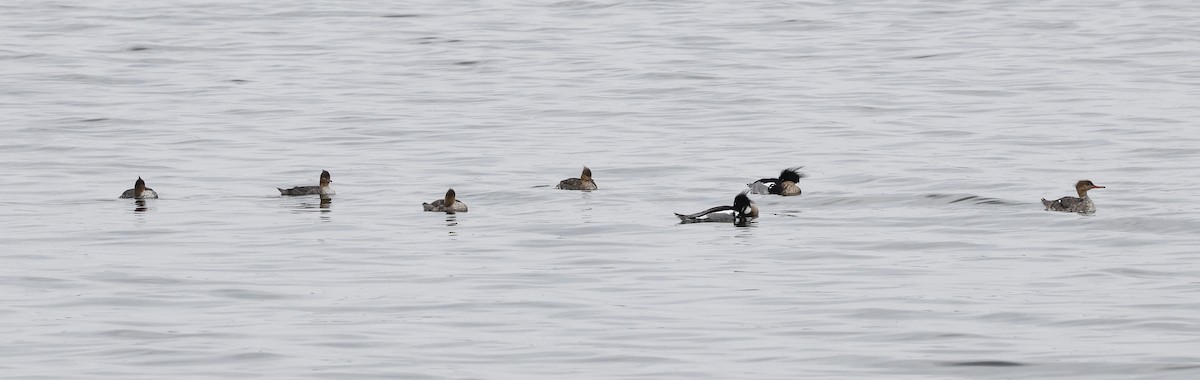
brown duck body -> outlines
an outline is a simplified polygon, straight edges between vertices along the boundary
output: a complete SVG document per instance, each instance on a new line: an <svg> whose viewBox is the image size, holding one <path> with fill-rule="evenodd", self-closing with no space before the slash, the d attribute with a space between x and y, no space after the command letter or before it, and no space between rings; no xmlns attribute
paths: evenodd
<svg viewBox="0 0 1200 380"><path fill-rule="evenodd" d="M599 189L592 178L592 173L590 169L585 166L582 171L580 178L571 178L560 181L560 183L555 188L567 190L594 190Z"/></svg>
<svg viewBox="0 0 1200 380"><path fill-rule="evenodd" d="M799 180L806 176L798 171L801 167L794 167L792 168L784 169L780 174L778 178L764 178L748 184L752 192L758 194L770 194L786 196L794 196L801 195L802 192L798 185Z"/></svg>
<svg viewBox="0 0 1200 380"><path fill-rule="evenodd" d="M277 188L282 195L290 196L315 195L327 196L336 194L333 190L330 185L332 181L329 172L323 170L319 180L319 186L297 186L290 189Z"/></svg>
<svg viewBox="0 0 1200 380"><path fill-rule="evenodd" d="M781 181L777 186L772 186L769 192L772 194L776 194L784 196L792 196L801 195L801 190L795 182L787 181Z"/></svg>
<svg viewBox="0 0 1200 380"><path fill-rule="evenodd" d="M125 191L118 197L121 199L155 199L159 198L158 194L153 189L146 187L144 180L139 177L135 182L134 188Z"/></svg>
<svg viewBox="0 0 1200 380"><path fill-rule="evenodd" d="M444 198L436 200L430 203L423 203L423 210L429 212L442 212L449 213L468 212L468 207L462 202L457 200L455 192L453 189L449 189L446 193Z"/></svg>
<svg viewBox="0 0 1200 380"><path fill-rule="evenodd" d="M1081 180L1076 183L1076 188L1078 197L1071 197L1069 196L1050 201L1043 198L1041 201L1047 211L1056 211L1082 213L1093 213L1096 211L1095 204L1087 194L1088 190L1106 187L1096 185L1089 180Z"/></svg>

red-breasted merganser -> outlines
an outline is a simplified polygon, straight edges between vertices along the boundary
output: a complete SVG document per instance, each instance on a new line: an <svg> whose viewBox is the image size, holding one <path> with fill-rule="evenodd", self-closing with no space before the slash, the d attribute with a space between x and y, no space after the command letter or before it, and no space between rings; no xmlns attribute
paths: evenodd
<svg viewBox="0 0 1200 380"><path fill-rule="evenodd" d="M785 196L790 196L801 195L801 190L797 184L800 179L807 176L797 171L803 167L794 167L792 168L784 169L780 174L778 178L764 178L748 184L752 193L759 194L773 194Z"/></svg>
<svg viewBox="0 0 1200 380"><path fill-rule="evenodd" d="M331 181L331 177L328 171L323 170L320 176L319 182L319 186L298 186L288 189L278 188L282 195L294 196L303 195L310 195L315 194L323 196L335 195L336 194L330 186Z"/></svg>
<svg viewBox="0 0 1200 380"><path fill-rule="evenodd" d="M560 181L560 183L555 188L569 190L594 190L599 189L592 178L592 171L584 165L580 178L571 178Z"/></svg>
<svg viewBox="0 0 1200 380"><path fill-rule="evenodd" d="M146 187L144 180L139 176L135 183L134 188L127 190L121 194L119 198L124 199L130 198L135 199L155 199L159 198L158 194L153 189Z"/></svg>
<svg viewBox="0 0 1200 380"><path fill-rule="evenodd" d="M455 192L451 187L445 194L444 199L435 200L431 203L423 203L424 211L441 212L449 213L466 212L468 211L468 207L463 202L456 200L456 196Z"/></svg>
<svg viewBox="0 0 1200 380"><path fill-rule="evenodd" d="M756 219L759 215L759 211L755 204L751 201L747 195L748 191L744 191L734 198L733 206L718 206L699 212L687 215L676 213L675 215L684 223L713 222L729 223L731 222L739 226L743 226Z"/></svg>
<svg viewBox="0 0 1200 380"><path fill-rule="evenodd" d="M1095 185L1091 180L1079 180L1075 186L1076 190L1079 197L1063 197L1053 201L1047 201L1045 198L1041 199L1046 211L1060 211L1082 213L1095 213L1095 206L1093 202L1087 194L1088 190L1098 188L1104 188L1106 187Z"/></svg>

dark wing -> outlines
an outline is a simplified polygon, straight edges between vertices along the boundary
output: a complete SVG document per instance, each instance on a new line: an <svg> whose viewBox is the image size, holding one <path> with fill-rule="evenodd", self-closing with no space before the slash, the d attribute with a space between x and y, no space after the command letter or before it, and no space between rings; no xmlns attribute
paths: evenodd
<svg viewBox="0 0 1200 380"><path fill-rule="evenodd" d="M681 214L676 213L676 216L683 220L693 220L715 212L726 211L733 210L733 206L717 206L703 211L687 215Z"/></svg>
<svg viewBox="0 0 1200 380"><path fill-rule="evenodd" d="M579 189L582 187L582 183L581 179L577 178L571 178L560 181L557 187L558 189L562 189L573 190Z"/></svg>
<svg viewBox="0 0 1200 380"><path fill-rule="evenodd" d="M1084 201L1083 199L1075 197L1063 197L1045 204L1048 210L1059 211L1071 211L1077 208L1083 207Z"/></svg>
<svg viewBox="0 0 1200 380"><path fill-rule="evenodd" d="M424 211L443 211L445 202L443 199L433 201L432 203L423 203L423 207Z"/></svg>
<svg viewBox="0 0 1200 380"><path fill-rule="evenodd" d="M290 189L286 189L278 188L282 195L300 195L319 194L319 186L297 186Z"/></svg>

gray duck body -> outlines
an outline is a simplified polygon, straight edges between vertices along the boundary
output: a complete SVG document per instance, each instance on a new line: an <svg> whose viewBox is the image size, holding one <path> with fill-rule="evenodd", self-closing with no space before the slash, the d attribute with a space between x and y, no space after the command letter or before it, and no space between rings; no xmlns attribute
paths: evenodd
<svg viewBox="0 0 1200 380"><path fill-rule="evenodd" d="M1094 213L1096 210L1094 203L1088 195L1088 190L1099 188L1106 188L1103 186L1095 185L1091 180L1079 180L1075 186L1078 197L1064 197L1051 201L1044 199L1040 199L1046 211L1053 211L1083 213L1087 214Z"/></svg>

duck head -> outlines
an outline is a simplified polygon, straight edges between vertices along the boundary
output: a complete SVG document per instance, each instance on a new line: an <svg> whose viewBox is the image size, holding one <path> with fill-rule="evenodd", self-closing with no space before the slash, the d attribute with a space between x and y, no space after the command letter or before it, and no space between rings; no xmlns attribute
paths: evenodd
<svg viewBox="0 0 1200 380"><path fill-rule="evenodd" d="M1088 180L1081 180L1076 183L1075 187L1080 198L1086 197L1087 191L1092 189L1099 188L1106 188L1104 186L1095 185L1092 181Z"/></svg>
<svg viewBox="0 0 1200 380"><path fill-rule="evenodd" d="M139 176L135 183L134 188L134 198L141 199L146 189L146 185L144 180Z"/></svg>
<svg viewBox="0 0 1200 380"><path fill-rule="evenodd" d="M581 181L586 182L591 181L592 179L592 173L590 169L586 166L584 166L580 177Z"/></svg>
<svg viewBox="0 0 1200 380"><path fill-rule="evenodd" d="M327 186L332 182L330 173L328 172L329 171L323 170L320 176L320 181L319 183L321 187L325 187Z"/></svg>
<svg viewBox="0 0 1200 380"><path fill-rule="evenodd" d="M781 172L779 179L782 182L789 181L794 183L798 183L801 178L806 176L798 171L802 166L800 167L795 167L786 169Z"/></svg>
<svg viewBox="0 0 1200 380"><path fill-rule="evenodd" d="M748 191L744 191L734 198L733 211L735 218L735 223L738 225L746 225L749 221L757 218L759 213L757 208L747 195Z"/></svg>

